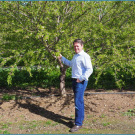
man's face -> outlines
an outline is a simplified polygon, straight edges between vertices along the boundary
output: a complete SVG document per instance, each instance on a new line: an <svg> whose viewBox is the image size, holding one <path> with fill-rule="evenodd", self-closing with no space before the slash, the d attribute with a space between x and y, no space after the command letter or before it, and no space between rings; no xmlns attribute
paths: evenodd
<svg viewBox="0 0 135 135"><path fill-rule="evenodd" d="M75 42L74 45L74 49L76 54L77 54L83 50L83 45L82 45L79 43Z"/></svg>

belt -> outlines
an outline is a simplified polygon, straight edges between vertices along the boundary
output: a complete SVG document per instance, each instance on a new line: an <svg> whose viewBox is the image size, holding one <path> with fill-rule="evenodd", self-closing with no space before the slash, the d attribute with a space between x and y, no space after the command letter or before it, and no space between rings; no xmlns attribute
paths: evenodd
<svg viewBox="0 0 135 135"><path fill-rule="evenodd" d="M72 78L72 80L78 80L76 78Z"/></svg>
<svg viewBox="0 0 135 135"><path fill-rule="evenodd" d="M76 78L72 78L72 80L78 80ZM81 81L84 82L86 80Z"/></svg>

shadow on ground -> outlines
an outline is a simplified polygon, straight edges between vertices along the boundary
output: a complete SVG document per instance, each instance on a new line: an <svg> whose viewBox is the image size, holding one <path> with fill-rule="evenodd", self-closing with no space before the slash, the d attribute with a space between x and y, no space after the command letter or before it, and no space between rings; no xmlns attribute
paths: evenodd
<svg viewBox="0 0 135 135"><path fill-rule="evenodd" d="M27 109L32 113L37 114L35 115L39 115L46 118L51 120L62 124L70 128L74 125L70 122L72 119L73 118L66 117L59 114L57 114L44 108L39 106L38 103L39 105L38 101L37 101L33 99L26 99L25 101L27 102L23 103L22 104L21 100L18 100L17 99L16 104L14 104L13 108L10 109L12 109L16 106L20 105L18 106L25 109ZM36 103L31 103L34 102ZM55 102L57 102L56 100Z"/></svg>

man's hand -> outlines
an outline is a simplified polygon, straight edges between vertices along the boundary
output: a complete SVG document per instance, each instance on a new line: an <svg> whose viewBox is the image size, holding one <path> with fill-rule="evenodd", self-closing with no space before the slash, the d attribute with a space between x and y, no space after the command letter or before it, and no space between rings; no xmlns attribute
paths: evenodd
<svg viewBox="0 0 135 135"><path fill-rule="evenodd" d="M81 83L82 81L81 82L78 78L76 82Z"/></svg>
<svg viewBox="0 0 135 135"><path fill-rule="evenodd" d="M61 59L62 57L61 53L58 57L58 59Z"/></svg>

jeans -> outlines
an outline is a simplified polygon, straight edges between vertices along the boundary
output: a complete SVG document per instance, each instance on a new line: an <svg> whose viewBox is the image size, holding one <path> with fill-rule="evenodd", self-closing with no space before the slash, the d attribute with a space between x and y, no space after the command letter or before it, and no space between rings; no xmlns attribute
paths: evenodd
<svg viewBox="0 0 135 135"><path fill-rule="evenodd" d="M88 82L89 81L84 81L80 83L76 82L76 80L72 80L72 86L74 94L75 108L75 125L82 126L82 123L84 119L84 101L83 96L84 98L84 92L87 86Z"/></svg>

